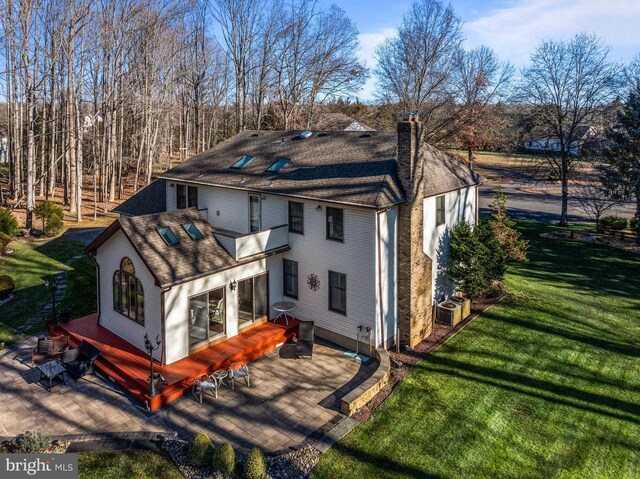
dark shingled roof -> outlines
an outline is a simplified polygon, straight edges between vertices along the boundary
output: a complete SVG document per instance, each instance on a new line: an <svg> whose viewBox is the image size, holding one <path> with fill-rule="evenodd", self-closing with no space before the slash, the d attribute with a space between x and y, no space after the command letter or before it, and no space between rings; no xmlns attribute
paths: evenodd
<svg viewBox="0 0 640 479"><path fill-rule="evenodd" d="M214 236L214 229L194 207L155 214L139 216L122 216L111 225L86 248L86 252L94 251L99 247L118 230L122 230L150 271L156 279L159 286L167 286L224 270L239 264L218 242ZM156 229L162 227L169 227L181 242L172 246L167 245ZM205 236L201 239L194 242L181 225L192 222Z"/></svg>
<svg viewBox="0 0 640 479"><path fill-rule="evenodd" d="M113 212L129 216L134 216L158 213L166 211L166 184L165 180L160 179L154 181L144 188L116 207Z"/></svg>
<svg viewBox="0 0 640 479"><path fill-rule="evenodd" d="M397 178L397 163L396 159L397 137L396 133L340 131L313 134L310 138L301 139L298 131L281 132L248 131L242 132L159 176L168 180L184 181L254 191L378 208L382 208L405 202L404 192ZM483 183L484 179L464 164L429 145L424 144L422 149L426 166L425 197ZM279 173L264 172L276 159L281 157L290 158L291 162L282 168ZM240 170L229 168L244 155L256 157Z"/></svg>
<svg viewBox="0 0 640 479"><path fill-rule="evenodd" d="M472 170L465 164L428 144L423 144L421 148L425 163L425 178L424 193L425 197L429 197L449 192L455 190L479 184L485 181L485 178L481 176Z"/></svg>
<svg viewBox="0 0 640 479"><path fill-rule="evenodd" d="M390 133L339 131L324 133L315 133L309 138L301 140L300 131L277 132L265 131L244 131L158 176L167 180L186 181L232 188L364 206L380 208L403 202L404 196L396 178L396 134ZM269 173L265 171L277 158L290 158L291 162L276 173ZM244 155L256 157L240 170L229 168Z"/></svg>

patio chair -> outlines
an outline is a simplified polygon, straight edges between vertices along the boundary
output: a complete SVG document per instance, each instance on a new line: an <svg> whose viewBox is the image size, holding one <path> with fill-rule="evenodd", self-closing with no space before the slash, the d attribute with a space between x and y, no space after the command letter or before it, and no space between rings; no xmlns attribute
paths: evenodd
<svg viewBox="0 0 640 479"><path fill-rule="evenodd" d="M249 368L247 364L245 364L238 366L241 363L232 363L228 369L228 373L227 380L231 386L232 390L236 389L235 388L235 379L244 379L248 387L250 387L250 375Z"/></svg>
<svg viewBox="0 0 640 479"><path fill-rule="evenodd" d="M201 404L203 399L203 394L208 393L212 395L216 398L218 397L218 386L215 380L206 375L204 375L194 381L192 385L192 394Z"/></svg>
<svg viewBox="0 0 640 479"><path fill-rule="evenodd" d="M312 358L314 342L314 321L300 321L299 325L298 334L295 350L295 356Z"/></svg>
<svg viewBox="0 0 640 479"><path fill-rule="evenodd" d="M38 338L36 348L33 349L31 362L33 367L37 361L47 359L52 359L60 357L64 351L68 349L69 345L69 337L65 335L66 336L46 337L42 337Z"/></svg>
<svg viewBox="0 0 640 479"><path fill-rule="evenodd" d="M83 339L77 347L63 352L61 360L67 371L76 381L86 375L91 375L95 374L94 362L98 358L100 351L88 342Z"/></svg>

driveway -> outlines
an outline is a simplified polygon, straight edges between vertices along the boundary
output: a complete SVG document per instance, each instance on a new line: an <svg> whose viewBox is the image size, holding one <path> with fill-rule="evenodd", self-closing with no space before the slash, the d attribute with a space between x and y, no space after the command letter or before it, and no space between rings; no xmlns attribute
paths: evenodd
<svg viewBox="0 0 640 479"><path fill-rule="evenodd" d="M86 245L90 244L105 228L99 227L93 227L91 228L71 228L66 231L63 235L71 238L76 239L82 242Z"/></svg>
<svg viewBox="0 0 640 479"><path fill-rule="evenodd" d="M536 185L518 184L511 184L507 183L502 185L503 190L507 196L507 206L509 215L513 218L520 219L529 219L547 222L559 222L560 218L561 202L560 188L555 186L547 187L540 191ZM479 206L481 215L489 215L488 205L494 200L490 197L496 192L496 185L488 182L480 188ZM577 202L570 197L568 206L570 222L577 222L592 221L578 207ZM631 203L625 203L614 208L605 214L609 215L613 214L631 217L635 212L635 205Z"/></svg>

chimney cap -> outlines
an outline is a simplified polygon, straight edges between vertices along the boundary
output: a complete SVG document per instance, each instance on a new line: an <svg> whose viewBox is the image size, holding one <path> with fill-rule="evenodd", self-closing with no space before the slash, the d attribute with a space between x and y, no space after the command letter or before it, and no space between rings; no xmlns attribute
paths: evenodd
<svg viewBox="0 0 640 479"><path fill-rule="evenodd" d="M420 121L419 116L420 116L419 112L415 111L416 112L410 112L406 111L402 113L402 121L416 122Z"/></svg>

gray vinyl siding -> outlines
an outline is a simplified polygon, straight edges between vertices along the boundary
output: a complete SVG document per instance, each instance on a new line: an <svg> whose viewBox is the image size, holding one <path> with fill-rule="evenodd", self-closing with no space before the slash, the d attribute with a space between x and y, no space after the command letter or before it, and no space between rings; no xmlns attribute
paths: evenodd
<svg viewBox="0 0 640 479"><path fill-rule="evenodd" d="M144 352L144 336L146 332L154 340L159 333L162 338L161 325L161 289L155 285L155 280L130 243L122 232L118 231L97 250L96 260L99 266L100 282L100 324ZM135 269L136 277L141 281L144 293L145 315L144 327L114 310L113 305L113 276L115 271L119 269L121 260L127 256L133 263ZM161 348L154 352L154 358L161 361Z"/></svg>

